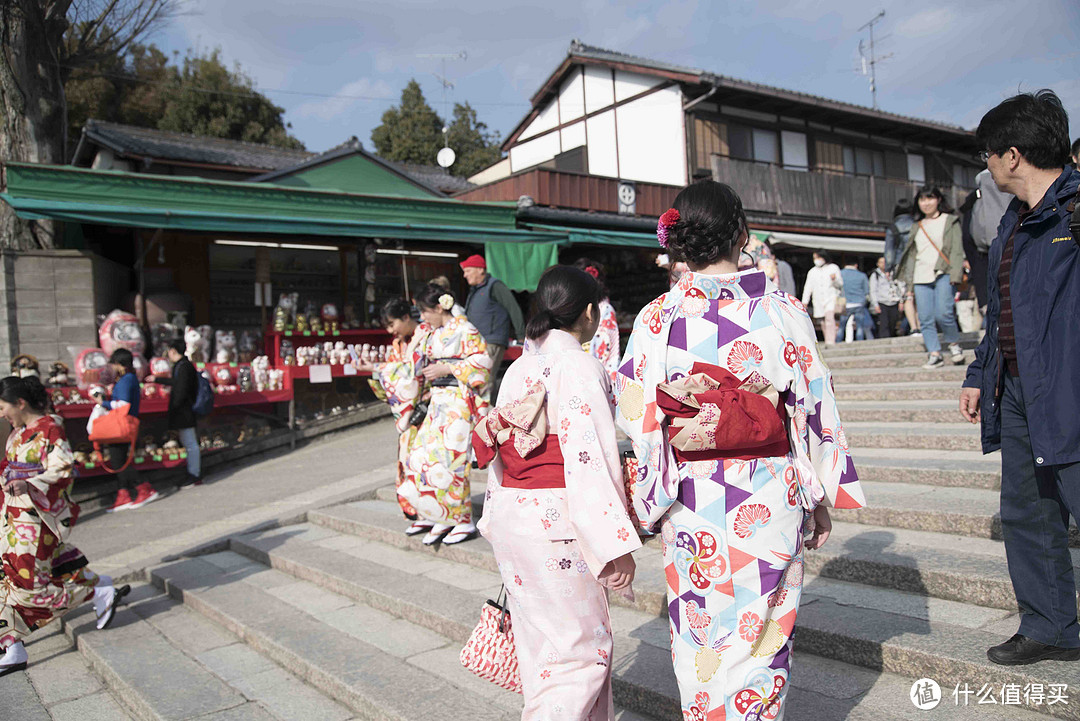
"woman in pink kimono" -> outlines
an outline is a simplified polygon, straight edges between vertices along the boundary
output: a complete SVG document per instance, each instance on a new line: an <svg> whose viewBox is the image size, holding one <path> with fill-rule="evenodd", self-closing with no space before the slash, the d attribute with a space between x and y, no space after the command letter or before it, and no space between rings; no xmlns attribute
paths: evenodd
<svg viewBox="0 0 1080 721"><path fill-rule="evenodd" d="M477 530L472 520L469 446L472 430L489 409L481 394L490 380L491 364L483 337L465 317L453 315L454 297L441 287L429 283L413 296L423 319L431 328L412 349L412 362L430 392L426 413L409 448L399 495L415 509L419 519L433 523L422 541L426 545L460 543L474 536Z"/></svg>
<svg viewBox="0 0 1080 721"><path fill-rule="evenodd" d="M759 269L738 272L738 258L748 236L741 201L730 186L703 180L683 190L659 222L658 237L675 259L687 262L690 268L672 289L649 304L637 318L619 374L617 422L632 440L638 466L634 508L645 527L661 531L667 580L673 661L686 719L777 719L783 716L790 669L791 637L802 589L804 549L820 548L831 528L827 507L858 508L865 502L838 414L830 374L819 355L812 323L800 301L779 291Z"/></svg>
<svg viewBox="0 0 1080 721"><path fill-rule="evenodd" d="M411 422L415 408L419 400L422 383L413 360L413 351L431 329L426 323L418 323L412 316L412 305L404 299L395 299L386 303L381 312L381 320L385 328L393 337L391 349L385 362L373 363L362 359L354 363L358 370L373 373L369 383L377 396L389 404L399 433L399 443L396 484L399 505L405 517L413 522L405 531L406 535L416 535L429 531L436 522L419 517L409 500L399 491L406 480L408 455L417 436L417 428Z"/></svg>
<svg viewBox="0 0 1080 721"><path fill-rule="evenodd" d="M620 350L620 339L617 315L609 299L605 283L605 273L603 265L587 258L582 258L575 262L575 266L583 270L598 281L601 291L601 299L599 303L599 322L597 330L589 342L589 353L601 362L613 383L618 370Z"/></svg>
<svg viewBox="0 0 1080 721"><path fill-rule="evenodd" d="M473 444L480 466L489 464L487 494L479 531L491 542L508 595L525 703L522 719L604 720L613 718L611 687L612 640L605 587L628 594L635 570L631 553L642 545L628 515L609 393L609 379L602 365L581 348L596 331L600 293L596 281L579 269L557 265L543 274L534 297L534 312L527 324L528 350L508 370L502 382L497 406L474 433Z"/></svg>

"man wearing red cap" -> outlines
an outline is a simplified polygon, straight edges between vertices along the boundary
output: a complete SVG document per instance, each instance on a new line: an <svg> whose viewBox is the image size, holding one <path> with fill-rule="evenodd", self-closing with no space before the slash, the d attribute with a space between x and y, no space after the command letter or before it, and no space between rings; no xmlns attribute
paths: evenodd
<svg viewBox="0 0 1080 721"><path fill-rule="evenodd" d="M489 397L506 348L509 344L511 327L515 338L522 339L524 331L523 316L519 305L507 286L487 273L485 258L479 255L473 255L460 263L466 281L470 287L465 306L466 316L484 337L489 355L492 359L492 381L484 395L490 401L495 399Z"/></svg>

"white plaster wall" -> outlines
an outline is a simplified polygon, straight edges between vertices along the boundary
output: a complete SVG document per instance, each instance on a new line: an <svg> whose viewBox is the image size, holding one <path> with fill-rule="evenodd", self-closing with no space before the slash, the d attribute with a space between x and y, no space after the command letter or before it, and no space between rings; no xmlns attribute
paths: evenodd
<svg viewBox="0 0 1080 721"><path fill-rule="evenodd" d="M588 128L588 160L590 174L614 177L618 177L619 170L616 155L615 116L613 111L607 111L587 120Z"/></svg>
<svg viewBox="0 0 1080 721"><path fill-rule="evenodd" d="M580 69L575 69L561 87L559 97L562 123L566 123L585 115L584 97L584 82Z"/></svg>
<svg viewBox="0 0 1080 721"><path fill-rule="evenodd" d="M592 66L585 66L586 111L591 113L614 103L614 93L611 70L607 68Z"/></svg>
<svg viewBox="0 0 1080 721"><path fill-rule="evenodd" d="M559 152L559 132L554 132L512 147L509 154L512 172L517 172L544 162L553 158Z"/></svg>
<svg viewBox="0 0 1080 721"><path fill-rule="evenodd" d="M615 97L616 101L620 101L638 94L663 83L665 79L656 77L637 74L616 70L615 75Z"/></svg>
<svg viewBox="0 0 1080 721"><path fill-rule="evenodd" d="M619 171L622 178L647 182L681 185L686 181L686 154L683 123L682 94L678 87L670 87L617 108ZM590 172L597 172L592 163L592 147L598 140L589 124Z"/></svg>
<svg viewBox="0 0 1080 721"><path fill-rule="evenodd" d="M579 122L562 129L562 153L569 150L586 144L585 122Z"/></svg>
<svg viewBox="0 0 1080 721"><path fill-rule="evenodd" d="M542 109L540 113L526 129L519 138L526 139L544 131L558 126L558 109L554 100L552 100Z"/></svg>

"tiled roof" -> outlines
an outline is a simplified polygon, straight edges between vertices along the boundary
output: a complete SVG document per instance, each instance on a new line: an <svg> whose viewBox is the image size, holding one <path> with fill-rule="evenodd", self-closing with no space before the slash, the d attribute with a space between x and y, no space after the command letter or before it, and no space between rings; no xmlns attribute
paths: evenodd
<svg viewBox="0 0 1080 721"><path fill-rule="evenodd" d="M572 57L581 57L605 62L630 64L644 68L699 76L703 83L740 88L750 92L756 92L781 97L796 102L800 101L815 105L826 104L832 108L877 117L882 119L933 127L945 131L966 133L970 132L961 126L887 112L861 105L836 100L816 95L771 86L712 73L702 69L686 67L587 45L575 39L571 42L568 55Z"/></svg>
<svg viewBox="0 0 1080 721"><path fill-rule="evenodd" d="M231 140L198 135L131 126L90 119L84 127L84 135L91 140L116 152L164 161L177 161L269 171L296 165L316 155L308 151L282 148L264 144Z"/></svg>
<svg viewBox="0 0 1080 721"><path fill-rule="evenodd" d="M452 175L446 169L438 166L382 160L388 164L396 168L402 173L407 175L428 186L433 187L444 193L450 194L464 191L476 186L464 178Z"/></svg>

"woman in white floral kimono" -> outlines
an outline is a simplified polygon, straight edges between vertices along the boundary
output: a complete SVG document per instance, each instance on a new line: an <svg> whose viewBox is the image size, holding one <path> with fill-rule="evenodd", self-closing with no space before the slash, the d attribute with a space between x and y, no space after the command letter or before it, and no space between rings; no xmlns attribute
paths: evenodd
<svg viewBox="0 0 1080 721"><path fill-rule="evenodd" d="M601 364L583 351L582 344L594 335L598 321L599 287L591 277L577 268L555 266L544 273L534 295L534 312L527 324L528 350L508 370L502 382L497 406L475 431L473 445L480 466L490 465L481 532L491 543L508 595L525 703L522 720L612 720L611 673L613 646L605 587L628 595L635 570L631 552L642 545L628 515L610 399L608 376Z"/></svg>
<svg viewBox="0 0 1080 721"><path fill-rule="evenodd" d="M602 264L587 258L582 258L575 262L575 266L583 270L598 281L601 291L601 298L598 309L599 315L599 322L597 330L589 342L589 353L601 362L613 383L618 370L620 351L620 339L617 315L609 299L605 282L605 270Z"/></svg>
<svg viewBox="0 0 1080 721"><path fill-rule="evenodd" d="M412 305L404 299L394 299L385 304L381 313L381 322L393 338L386 362L374 363L360 359L354 363L358 370L372 373L370 384L377 397L389 404L399 433L399 444L396 483L398 503L405 517L413 522L405 531L406 535L417 535L431 529L435 521L418 517L416 510L400 490L407 477L407 458L417 435L417 428L411 422L420 395L422 383L413 360L414 350L431 329L427 323L419 323L412 317Z"/></svg>
<svg viewBox="0 0 1080 721"><path fill-rule="evenodd" d="M865 502L837 412L830 373L818 354L812 323L800 301L779 291L759 269L738 272L737 261L748 236L741 202L730 186L703 180L683 190L661 219L657 235L675 259L687 261L690 269L670 291L655 300L639 313L618 378L618 423L631 439L639 463L634 506L644 526L659 530L663 539L674 665L686 719L777 719L783 716L790 669L791 639L802 589L804 549L820 548L831 528L827 507L858 508Z"/></svg>
<svg viewBox="0 0 1080 721"><path fill-rule="evenodd" d="M397 493L414 508L419 519L433 523L423 540L425 545L459 543L475 536L476 528L473 522L469 478L469 443L474 426L487 412L488 407L481 394L490 379L491 363L483 337L466 318L453 315L454 297L443 288L428 283L413 298L420 310L422 320L433 329L413 346L412 360L430 391L426 415L417 430L405 463L404 479Z"/></svg>

